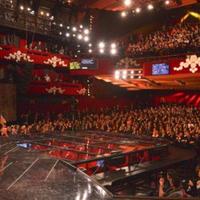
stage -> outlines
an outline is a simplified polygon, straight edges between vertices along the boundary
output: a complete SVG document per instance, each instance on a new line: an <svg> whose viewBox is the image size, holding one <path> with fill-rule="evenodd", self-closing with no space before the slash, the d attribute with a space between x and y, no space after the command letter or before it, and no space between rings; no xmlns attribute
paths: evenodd
<svg viewBox="0 0 200 200"><path fill-rule="evenodd" d="M104 186L111 185L117 182L140 175L149 171L164 167L173 163L179 162L190 159L194 156L192 152L188 151L178 150L183 153L172 156L168 142L164 140L153 140L149 138L144 139L131 136L119 135L114 135L103 133L86 132L82 133L69 132L61 135L57 133L46 135L39 135L23 137L1 138L0 149L1 160L0 161L0 199L63 199L78 200L113 199L115 194L111 194ZM119 170L126 170L123 173L116 175Z"/></svg>

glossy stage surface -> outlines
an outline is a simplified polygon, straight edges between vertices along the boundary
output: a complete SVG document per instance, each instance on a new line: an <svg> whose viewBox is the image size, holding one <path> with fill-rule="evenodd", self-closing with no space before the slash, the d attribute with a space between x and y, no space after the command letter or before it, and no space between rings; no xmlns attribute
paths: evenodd
<svg viewBox="0 0 200 200"><path fill-rule="evenodd" d="M126 164L126 155L133 155L129 153L148 151L157 147L167 145L162 141L153 141L146 139L145 140L134 138L127 136L120 136L101 133L90 133L67 133L63 135L56 133L49 135L45 135L11 138L0 138L0 200L9 199L22 200L26 199L31 200L60 200L64 199L71 200L108 200L113 199L111 193L101 186L92 178L81 171L82 168L89 170L94 175L98 168L101 168L102 161L113 156L124 155ZM105 162L103 165L107 165L113 169L113 164L107 163Z"/></svg>
<svg viewBox="0 0 200 200"><path fill-rule="evenodd" d="M102 187L95 183L96 182L79 170L70 165L64 161L53 157L49 155L48 151L55 149L55 147L48 147L48 149L36 148L35 147L40 147L39 142L46 141L46 137L35 140L31 139L25 140L21 138L20 141L15 140L9 141L1 138L0 151L0 199L2 200L6 199L25 200L61 200L65 199L70 200L99 200L103 199L107 200L111 199L110 194Z"/></svg>

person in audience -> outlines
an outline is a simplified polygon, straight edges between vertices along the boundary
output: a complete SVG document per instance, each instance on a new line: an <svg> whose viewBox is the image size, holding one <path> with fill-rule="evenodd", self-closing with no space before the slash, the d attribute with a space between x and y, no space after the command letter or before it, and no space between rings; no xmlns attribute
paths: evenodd
<svg viewBox="0 0 200 200"><path fill-rule="evenodd" d="M189 180L187 192L193 196L195 196L200 197L200 165L197 166L195 172L196 170L196 175L194 179L193 180Z"/></svg>
<svg viewBox="0 0 200 200"><path fill-rule="evenodd" d="M159 197L165 197L176 198L180 198L189 197L185 191L181 186L181 181L178 175L174 169L172 169L167 171L167 179L166 179L163 177L160 178L159 183Z"/></svg>

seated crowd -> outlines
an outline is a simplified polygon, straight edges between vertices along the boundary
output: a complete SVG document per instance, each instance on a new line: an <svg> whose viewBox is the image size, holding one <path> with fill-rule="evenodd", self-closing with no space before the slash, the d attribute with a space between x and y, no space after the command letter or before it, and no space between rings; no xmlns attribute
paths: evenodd
<svg viewBox="0 0 200 200"><path fill-rule="evenodd" d="M200 23L187 23L183 22L172 26L167 27L163 27L162 30L159 30L149 34L145 36L144 35L140 35L136 40L129 43L128 45L127 52L128 56L138 56L136 57L145 56L153 56L168 55L176 53L199 52L200 48L199 46L200 42Z"/></svg>
<svg viewBox="0 0 200 200"><path fill-rule="evenodd" d="M104 131L114 133L121 133L132 134L138 136L150 136L156 138L160 137L165 138L182 143L194 143L200 140L200 111L196 108L191 106L177 105L161 105L157 107L151 107L136 109L132 107L130 108L119 109L118 107L111 109L105 109L98 112L79 112L71 114L60 114L57 116L48 114L42 115L43 114L30 115L26 114L21 116L19 124L7 126L4 125L1 129L1 135L26 135L38 133L44 134L51 132L58 131L62 133L69 130L85 131L88 130Z"/></svg>

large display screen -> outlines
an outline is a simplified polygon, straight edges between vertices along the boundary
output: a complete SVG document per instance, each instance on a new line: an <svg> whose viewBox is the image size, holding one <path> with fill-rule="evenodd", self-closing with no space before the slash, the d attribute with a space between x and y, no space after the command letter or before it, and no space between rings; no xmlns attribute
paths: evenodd
<svg viewBox="0 0 200 200"><path fill-rule="evenodd" d="M165 63L160 63L162 64L153 64L152 67L152 75L168 75L169 73L169 65Z"/></svg>
<svg viewBox="0 0 200 200"><path fill-rule="evenodd" d="M80 64L80 68L83 69L97 69L97 63L95 59L90 58L88 59L82 59Z"/></svg>

